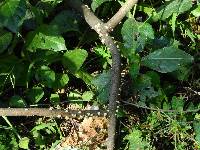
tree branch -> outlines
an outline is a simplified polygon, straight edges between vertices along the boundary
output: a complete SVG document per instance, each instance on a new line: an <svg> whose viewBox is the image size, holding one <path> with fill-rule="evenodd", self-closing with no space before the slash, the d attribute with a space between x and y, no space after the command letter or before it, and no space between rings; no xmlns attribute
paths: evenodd
<svg viewBox="0 0 200 150"><path fill-rule="evenodd" d="M88 6L83 4L80 0L67 0L68 5L72 7L81 13L84 17L89 26L97 32L100 38L102 43L106 45L111 52L112 54L112 73L111 85L109 95L109 112L108 137L107 148L108 150L112 150L114 149L115 139L116 117L116 100L118 100L118 96L120 83L120 54L115 43L111 36L108 34L123 18L126 14L133 6L137 1L138 0L127 0L127 1L111 19L106 23L104 23L99 19L95 16L93 12L91 12ZM106 115L106 112L101 110L81 110L83 111L71 110L66 111L64 110L52 110L45 108L0 108L0 115L3 116L32 116L36 115L36 116L59 117L71 117L73 118L79 116L86 116L90 114L97 115Z"/></svg>
<svg viewBox="0 0 200 150"><path fill-rule="evenodd" d="M137 1L135 0L128 0L119 10L108 22L104 24L101 20L97 18L87 5L82 4L79 0L68 0L68 4L72 7L81 12L89 26L97 32L100 38L102 43L106 45L108 47L112 54L112 74L111 85L109 95L109 115L108 134L107 149L109 150L113 150L115 145L115 139L116 119L116 100L118 100L118 96L120 84L120 72L121 74L120 67L121 64L120 59L120 54L111 36L109 36L108 32L116 26L133 6Z"/></svg>
<svg viewBox="0 0 200 150"><path fill-rule="evenodd" d="M105 22L105 26L108 28L108 32L112 31L112 29L116 27L121 21L132 7L136 4L138 0L127 0L123 5L113 17L106 23Z"/></svg>
<svg viewBox="0 0 200 150"><path fill-rule="evenodd" d="M87 116L94 116L92 115L99 116L107 116L107 111L99 110L67 110L69 109L64 110L60 109L42 108L0 108L0 115L3 116L38 116L55 117L62 117L77 118Z"/></svg>

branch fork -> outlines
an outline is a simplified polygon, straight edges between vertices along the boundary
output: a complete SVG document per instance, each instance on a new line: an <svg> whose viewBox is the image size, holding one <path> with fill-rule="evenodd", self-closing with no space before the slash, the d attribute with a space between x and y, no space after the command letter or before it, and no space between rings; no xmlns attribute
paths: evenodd
<svg viewBox="0 0 200 150"><path fill-rule="evenodd" d="M105 23L101 21L101 20L97 18L87 5L85 5L80 1L82 0L67 0L67 4L78 11L83 15L85 20L89 25L89 26L97 32L100 38L102 43L106 45L111 52L112 56L112 71L111 76L112 74L111 85L109 95L109 105L108 109L109 109L108 113L109 119L108 130L108 134L107 149L109 150L113 150L115 147L115 141L116 119L116 107L117 109L116 101L120 98L118 98L120 83L120 73L121 75L120 66L121 65L120 58L120 53L114 41L110 35L109 34L121 21L125 16L128 11L137 3L137 0L127 0L124 4L119 10L109 21ZM95 111L88 110L88 111L85 110L80 113L76 111L71 110L66 112L65 110L50 110L47 108L30 108L26 109L22 108L0 108L0 116L36 116L34 115L40 116L59 117L63 117L67 116L73 118L80 114L93 114L98 116L99 112L102 112L99 114L104 114L108 112L106 112L101 110Z"/></svg>

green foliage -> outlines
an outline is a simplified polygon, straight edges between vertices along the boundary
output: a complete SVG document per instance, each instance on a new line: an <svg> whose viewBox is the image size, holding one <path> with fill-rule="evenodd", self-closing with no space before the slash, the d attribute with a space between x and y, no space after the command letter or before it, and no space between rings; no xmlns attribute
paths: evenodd
<svg viewBox="0 0 200 150"><path fill-rule="evenodd" d="M62 34L63 33L71 31L75 31L80 32L78 21L79 21L79 17L73 12L67 10L65 11L60 12L56 17L55 15L55 18L51 21L50 26L51 24L54 28L58 29L58 33ZM64 20L62 19L65 18Z"/></svg>
<svg viewBox="0 0 200 150"><path fill-rule="evenodd" d="M120 107L116 115L120 120L119 125L125 132L119 131L120 139L124 139L116 149L158 149L158 145L163 149L200 149L199 113L192 111L199 108L199 50L199 2L189 0L151 1L138 1L138 3L126 16L111 34L119 47L121 54L121 64L123 72L120 100ZM40 0L36 1L14 0L2 0L0 5L0 107L10 107L51 106L65 108L68 103L75 103L83 107L96 104L99 108L108 103L111 81L112 57L108 48L100 42L96 33L86 23L79 13L69 8L63 0ZM0 149L54 149L62 140L62 134L59 129L57 122L52 119L44 120L32 118L31 125L23 117L17 120L4 117L9 126L8 128L2 121L0 127ZM98 17L106 21L114 15L125 0L93 0L90 7ZM129 107L122 102L128 102L129 104L134 102L134 106ZM59 104L67 102L66 106Z"/></svg>
<svg viewBox="0 0 200 150"><path fill-rule="evenodd" d="M160 6L158 9L159 10L155 16L155 18L158 18L160 20L164 20L171 16L174 13L180 14L183 13L188 10L192 7L192 1L184 0L174 0L169 3L170 4Z"/></svg>
<svg viewBox="0 0 200 150"><path fill-rule="evenodd" d="M94 12L99 6L105 2L110 1L112 0L92 0L91 7Z"/></svg>
<svg viewBox="0 0 200 150"><path fill-rule="evenodd" d="M57 134L59 133L59 129L57 127L57 123L55 121L44 123L39 120L37 124L31 131L32 134L35 141L36 145L37 146L41 149L45 149L47 148L46 144L51 141L51 142L55 142L55 140L59 137L57 137L58 135Z"/></svg>
<svg viewBox="0 0 200 150"><path fill-rule="evenodd" d="M88 55L87 53L88 52L82 49L75 49L71 51L67 51L64 55L62 61L64 66L69 69L69 71L73 72L71 73L76 73L80 68Z"/></svg>
<svg viewBox="0 0 200 150"><path fill-rule="evenodd" d="M134 129L133 129L129 135L127 135L124 139L129 141L129 148L127 149L131 150L138 149L145 150L150 149L150 145L149 144L147 140L146 142L146 140L142 138L142 132L140 130Z"/></svg>
<svg viewBox="0 0 200 150"><path fill-rule="evenodd" d="M18 107L18 108L22 107L26 107L27 104L26 103L20 96L16 95L12 97L9 102L9 106L12 107Z"/></svg>
<svg viewBox="0 0 200 150"><path fill-rule="evenodd" d="M192 63L193 61L193 57L190 55L179 49L171 47L167 47L157 50L142 58L142 61L143 65L144 65L159 72L164 73L171 72L176 70L181 66L183 66L189 63Z"/></svg>
<svg viewBox="0 0 200 150"><path fill-rule="evenodd" d="M18 146L17 139L12 131L7 129L0 128L0 149L5 150L9 150L9 149L13 150L17 150L19 149Z"/></svg>
<svg viewBox="0 0 200 150"><path fill-rule="evenodd" d="M0 27L5 27L12 31L13 32L18 32L19 28L23 22L23 20L25 16L27 7L26 5L26 1L24 0L7 0L5 1L0 3Z"/></svg>
<svg viewBox="0 0 200 150"><path fill-rule="evenodd" d="M36 87L34 87L31 89L27 91L27 97L30 102L34 104L39 102L42 98L44 96L44 92L42 88L40 87L34 86Z"/></svg>
<svg viewBox="0 0 200 150"><path fill-rule="evenodd" d="M30 139L26 137L22 138L19 142L19 147L23 149L29 149L29 146L28 146Z"/></svg>
<svg viewBox="0 0 200 150"><path fill-rule="evenodd" d="M6 30L0 30L0 36L1 34L0 39L0 53L3 53L8 47L11 42L12 38L12 34L9 32L4 31Z"/></svg>
<svg viewBox="0 0 200 150"><path fill-rule="evenodd" d="M134 51L139 51L143 50L144 47L147 41L151 39L154 39L154 31L152 27L149 23L144 23L138 22L135 20L131 18L128 18L124 23L121 32L123 37L124 43L124 47L129 50L127 50L127 55L131 55L132 54L136 52Z"/></svg>
<svg viewBox="0 0 200 150"><path fill-rule="evenodd" d="M41 67L37 69L36 74L36 79L38 80L44 85L48 87L52 88L55 81L55 72L52 70L47 66L41 66Z"/></svg>
<svg viewBox="0 0 200 150"><path fill-rule="evenodd" d="M198 5L197 8L196 8L190 12L196 17L199 17L200 15L200 5Z"/></svg>
<svg viewBox="0 0 200 150"><path fill-rule="evenodd" d="M27 49L32 52L36 51L36 49L46 49L55 51L59 51L66 50L65 41L63 37L59 35L58 35L57 31L53 31L55 30L54 26L50 27L52 26L43 25L38 28L33 32L31 32L28 34Z"/></svg>

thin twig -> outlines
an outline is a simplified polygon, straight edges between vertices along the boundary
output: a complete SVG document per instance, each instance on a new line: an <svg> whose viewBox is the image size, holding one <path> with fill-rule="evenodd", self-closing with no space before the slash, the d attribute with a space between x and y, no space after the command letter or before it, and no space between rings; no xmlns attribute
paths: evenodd
<svg viewBox="0 0 200 150"><path fill-rule="evenodd" d="M104 44L108 47L112 54L112 74L111 85L109 95L109 114L108 137L107 149L112 150L114 149L116 121L116 114L115 116L116 108L116 100L118 100L118 96L120 83L120 54L114 41L109 35L108 32L113 31L109 29L113 29L123 18L126 14L133 6L137 1L135 0L127 0L127 1L123 7L106 23L104 23L99 19L95 16L93 12L91 12L88 6L83 4L80 0L67 0L67 3L72 7L79 11L84 17L86 21L90 26L93 29L97 32L103 44ZM68 113L64 110L50 110L46 108L0 108L0 115L3 116L32 116L36 115L37 116L60 117L65 117L65 116L74 118L77 115L87 115L93 113L91 114L99 116L99 112L105 115L106 112L101 110L93 110L95 111L87 110L80 111L74 110L68 110Z"/></svg>
<svg viewBox="0 0 200 150"><path fill-rule="evenodd" d="M169 110L165 109L153 108L145 106L140 105L138 104L125 101L120 101L126 104L134 106L139 108L146 109L154 111L166 112L179 113L192 113L200 111L200 108L195 109L191 110L180 111L176 110Z"/></svg>
<svg viewBox="0 0 200 150"><path fill-rule="evenodd" d="M139 0L127 0L123 5L113 17L106 23L105 22L105 26L109 27L108 28L108 32L112 30L113 28L117 26L124 17L137 2Z"/></svg>

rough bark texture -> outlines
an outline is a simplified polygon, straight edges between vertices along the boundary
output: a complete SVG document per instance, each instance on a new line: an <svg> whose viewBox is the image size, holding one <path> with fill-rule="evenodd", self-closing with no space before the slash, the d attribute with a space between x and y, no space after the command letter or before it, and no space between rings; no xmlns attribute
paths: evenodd
<svg viewBox="0 0 200 150"><path fill-rule="evenodd" d="M107 111L97 110L64 110L60 109L42 108L0 108L0 115L3 116L38 116L55 117L64 117L75 118L87 116L94 116L92 115L99 116L107 116Z"/></svg>
<svg viewBox="0 0 200 150"><path fill-rule="evenodd" d="M116 131L115 133L116 127L116 100L118 100L119 89L120 83L120 72L121 74L120 67L121 64L120 59L120 54L114 41L110 35L109 34L109 33L123 18L126 14L133 6L137 1L135 0L127 0L126 2L112 18L106 23L104 23L99 19L95 16L93 12L91 12L88 6L83 4L78 0L69 0L68 2L70 6L81 12L84 17L86 21L90 26L93 29L97 32L101 40L101 42L107 46L111 52L112 56L112 71L111 86L109 94L109 115L108 134L107 149L109 150L113 150L115 145L115 137Z"/></svg>
<svg viewBox="0 0 200 150"><path fill-rule="evenodd" d="M101 20L97 18L87 5L85 5L80 1L82 0L66 0L67 4L78 11L84 16L85 20L89 25L89 26L97 32L100 38L102 43L106 45L111 52L112 56L112 72L111 85L109 95L109 109L108 113L109 119L108 130L108 134L107 149L109 150L113 150L115 145L115 141L116 117L116 102L118 99L119 90L120 82L120 64L121 66L120 58L120 54L114 41L110 35L109 34L115 27L117 24L121 22L121 21L129 10L137 3L137 0L127 0L124 4L114 16L106 23L102 22ZM27 109L21 108L0 108L0 116L36 116L59 117L72 117L72 118L80 116L87 116L93 114L99 116L106 115L106 112L101 110L85 110L81 111L71 110L65 111L67 110L52 110L45 108L25 108Z"/></svg>

